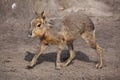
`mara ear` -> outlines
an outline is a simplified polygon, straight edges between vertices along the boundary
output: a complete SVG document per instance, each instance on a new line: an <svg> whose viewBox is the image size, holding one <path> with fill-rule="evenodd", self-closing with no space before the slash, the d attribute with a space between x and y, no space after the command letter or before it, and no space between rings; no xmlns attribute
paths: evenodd
<svg viewBox="0 0 120 80"><path fill-rule="evenodd" d="M36 18L40 15L36 12L38 11L35 11L33 8L32 11L32 12L35 18Z"/></svg>
<svg viewBox="0 0 120 80"><path fill-rule="evenodd" d="M38 17L39 16L37 12L34 12L35 17Z"/></svg>
<svg viewBox="0 0 120 80"><path fill-rule="evenodd" d="M41 14L41 18L42 16L43 20L46 18L45 13L45 11L42 11Z"/></svg>

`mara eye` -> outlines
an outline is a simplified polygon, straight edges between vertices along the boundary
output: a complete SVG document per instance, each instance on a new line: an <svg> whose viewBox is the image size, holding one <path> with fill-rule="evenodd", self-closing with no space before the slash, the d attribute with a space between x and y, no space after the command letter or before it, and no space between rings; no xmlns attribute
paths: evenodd
<svg viewBox="0 0 120 80"><path fill-rule="evenodd" d="M42 24L38 24L37 27L40 27L41 25Z"/></svg>

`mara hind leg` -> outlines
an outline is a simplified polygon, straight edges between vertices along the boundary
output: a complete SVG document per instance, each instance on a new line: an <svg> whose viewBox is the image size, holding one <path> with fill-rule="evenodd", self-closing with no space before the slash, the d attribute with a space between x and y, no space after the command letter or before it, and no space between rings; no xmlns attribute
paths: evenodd
<svg viewBox="0 0 120 80"><path fill-rule="evenodd" d="M82 37L89 46L97 51L98 57L98 63L96 64L96 68L102 68L103 66L102 54L103 54L102 48L96 43L95 33L93 32L85 32L81 35Z"/></svg>

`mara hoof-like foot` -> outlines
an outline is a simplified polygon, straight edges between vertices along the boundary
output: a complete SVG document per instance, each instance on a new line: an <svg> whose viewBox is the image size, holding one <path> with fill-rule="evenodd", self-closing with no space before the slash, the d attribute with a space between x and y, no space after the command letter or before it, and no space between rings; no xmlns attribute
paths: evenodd
<svg viewBox="0 0 120 80"><path fill-rule="evenodd" d="M34 67L35 66L28 65L27 64L26 69L33 69Z"/></svg>
<svg viewBox="0 0 120 80"><path fill-rule="evenodd" d="M56 70L60 70L62 67L62 65L61 67L62 63L56 63Z"/></svg>
<svg viewBox="0 0 120 80"><path fill-rule="evenodd" d="M96 66L97 69L99 69L103 68L103 64L97 63Z"/></svg>
<svg viewBox="0 0 120 80"><path fill-rule="evenodd" d="M35 65L34 64L30 64L26 66L26 69L33 69Z"/></svg>
<svg viewBox="0 0 120 80"><path fill-rule="evenodd" d="M66 67L65 63L57 63L56 65L56 69L59 70L62 68Z"/></svg>

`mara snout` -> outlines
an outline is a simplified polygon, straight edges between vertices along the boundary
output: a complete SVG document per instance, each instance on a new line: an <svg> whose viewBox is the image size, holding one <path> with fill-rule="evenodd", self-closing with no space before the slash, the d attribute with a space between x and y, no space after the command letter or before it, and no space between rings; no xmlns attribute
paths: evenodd
<svg viewBox="0 0 120 80"><path fill-rule="evenodd" d="M62 18L58 19L59 18L49 20L48 22L46 19L45 13L43 10L43 12L31 21L30 36L31 37L39 37L41 42L40 47L38 53L37 52L28 66L26 67L31 68L35 65L38 58L44 51L48 45L57 45L58 49L57 52L56 65L56 69L60 69L67 66L74 58L75 57L75 53L73 43L77 38L82 37L82 38L88 45L89 46L97 51L98 57L98 63L96 64L96 68L102 68L103 66L102 54L103 52L101 47L97 44L95 34L95 28L93 23L91 19L86 15L82 13L78 12L74 12L67 15ZM61 54L64 45L68 45L67 46L69 50L70 56L65 62L61 62L60 57L61 59Z"/></svg>

